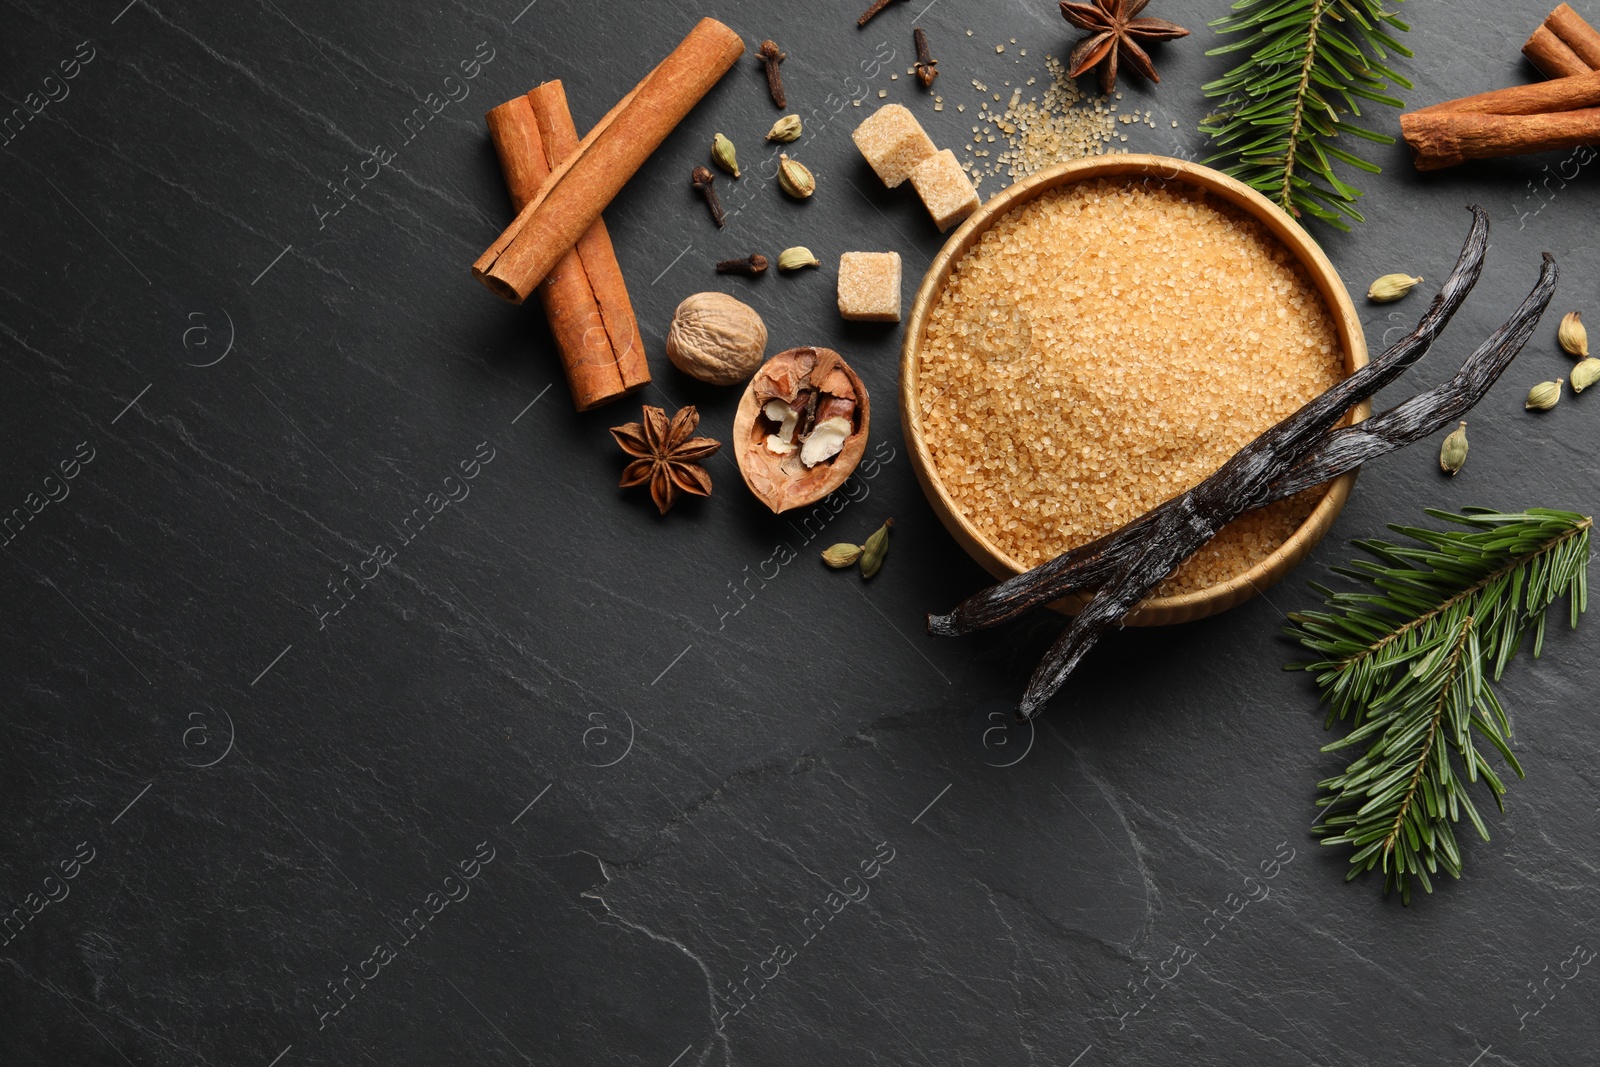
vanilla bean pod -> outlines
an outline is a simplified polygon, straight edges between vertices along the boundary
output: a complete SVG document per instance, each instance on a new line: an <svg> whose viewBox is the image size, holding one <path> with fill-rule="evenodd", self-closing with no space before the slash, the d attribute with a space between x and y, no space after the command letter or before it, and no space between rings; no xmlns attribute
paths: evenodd
<svg viewBox="0 0 1600 1067"><path fill-rule="evenodd" d="M1539 283L1515 316L1471 356L1451 380L1354 426L1334 431L1270 489L1268 502L1282 499L1315 486L1363 464L1428 437L1453 422L1480 401L1527 342L1554 293L1557 269L1548 253Z"/></svg>
<svg viewBox="0 0 1600 1067"><path fill-rule="evenodd" d="M946 616L928 616L927 629L937 636L956 636L999 624L1071 593L1102 585L1139 554L1147 541L1178 526L1192 526L1201 514L1233 501L1245 501L1247 511L1276 478L1286 473L1351 408L1394 381L1425 353L1462 304L1480 276L1488 245L1489 223L1487 214L1474 206L1473 223L1457 263L1413 332L1381 355L1255 439L1197 487L1166 502L1118 530L972 596Z"/></svg>
<svg viewBox="0 0 1600 1067"><path fill-rule="evenodd" d="M1478 348L1447 383L1417 395L1355 427L1334 431L1285 477L1269 487L1254 503L1235 502L1214 512L1196 513L1188 523L1168 523L1171 529L1147 538L1141 550L1098 591L1089 605L1074 618L1037 667L1018 710L1021 718L1033 718L1047 699L1056 692L1102 634L1125 618L1155 587L1234 518L1248 509L1357 469L1362 463L1424 438L1458 418L1477 403L1526 344L1555 292L1559 275L1553 258L1545 253L1538 283L1509 321Z"/></svg>

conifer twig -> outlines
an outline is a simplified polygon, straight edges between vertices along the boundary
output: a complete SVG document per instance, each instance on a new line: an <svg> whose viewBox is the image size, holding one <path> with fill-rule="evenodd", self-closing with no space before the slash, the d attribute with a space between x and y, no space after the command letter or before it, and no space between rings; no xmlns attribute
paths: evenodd
<svg viewBox="0 0 1600 1067"><path fill-rule="evenodd" d="M1232 13L1211 23L1220 35L1239 35L1237 39L1208 51L1208 56L1245 51L1248 57L1223 77L1204 86L1206 96L1223 100L1223 105L1200 125L1220 151L1208 161L1233 160L1224 171L1265 194L1292 216L1311 216L1343 230L1364 219L1353 204L1363 194L1335 173L1335 162L1374 174L1380 167L1332 143L1342 134L1380 144L1394 144L1394 138L1360 126L1362 100L1399 108L1404 102L1390 93L1391 85L1411 89L1410 81L1386 65L1390 51L1408 57L1413 54L1390 33L1409 28L1379 0L1237 0Z"/></svg>
<svg viewBox="0 0 1600 1067"><path fill-rule="evenodd" d="M1524 772L1509 746L1510 724L1493 686L1531 629L1534 656L1541 654L1548 608L1566 597L1572 627L1586 608L1591 517L1539 508L1512 515L1472 508L1464 513L1427 512L1459 529L1390 528L1411 542L1363 541L1356 544L1373 557L1335 571L1364 583L1362 590L1336 592L1320 586L1330 610L1293 613L1288 633L1319 658L1287 668L1313 672L1329 706L1327 724L1349 719L1352 731L1323 751L1362 750L1343 772L1319 783L1326 795L1317 802L1331 813L1317 831L1327 845L1352 845L1349 879L1378 865L1385 872L1385 890L1397 888L1408 903L1413 879L1431 893L1431 874L1461 875L1462 856L1452 828L1463 812L1485 841L1489 835L1466 787L1482 777L1499 807L1506 787L1474 739L1482 738L1520 778Z"/></svg>

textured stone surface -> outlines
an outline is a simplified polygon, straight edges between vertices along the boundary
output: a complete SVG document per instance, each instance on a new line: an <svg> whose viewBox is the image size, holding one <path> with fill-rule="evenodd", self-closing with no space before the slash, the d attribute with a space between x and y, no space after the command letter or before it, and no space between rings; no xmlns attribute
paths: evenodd
<svg viewBox="0 0 1600 1067"><path fill-rule="evenodd" d="M0 944L0 1064L678 1064L1566 1064L1593 1060L1597 974L1557 975L1577 944L1598 945L1593 636L1552 629L1542 664L1516 663L1502 687L1528 774L1467 850L1467 877L1404 909L1308 837L1316 780L1337 767L1310 682L1283 672L1282 613L1315 603L1303 582L1350 555L1343 542L1434 506L1595 506L1594 417L1587 395L1535 419L1520 408L1528 384L1566 373L1553 318L1472 420L1472 462L1447 482L1426 445L1367 470L1331 538L1289 582L1219 619L1105 640L1036 730L994 731L1061 621L1041 616L995 635L935 643L919 626L984 581L926 507L906 460L894 398L900 330L838 321L832 268L850 248L896 248L905 259L907 300L940 243L915 196L883 189L849 138L885 88L946 145L969 141L978 79L1007 94L1075 39L1046 0L896 4L859 32L854 8L776 3L371 3L13 0L0 11L0 96L16 107L77 55L93 55L0 153L1 503L17 508L75 455L82 469L4 546L0 792L0 905L40 909ZM701 405L704 432L726 438L738 395L678 375L660 355L670 312L689 293L720 287L759 309L778 349L806 343L839 349L878 397L868 463L827 511L774 519L748 498L726 451L710 462L717 492L659 518L644 494L614 489L621 462L605 427L637 416L637 403L574 415L537 309L502 305L467 270L510 215L481 112L544 78L563 78L580 128L592 123L704 13L724 17L751 44L774 37L819 194L800 205L777 192L762 69L743 60L606 212L658 378L640 402ZM1436 381L1520 300L1547 248L1565 270L1559 307L1594 311L1596 186L1556 156L1415 177L1396 146L1365 186L1368 225L1324 244L1354 290L1392 270L1442 277L1479 201L1497 226L1486 279L1445 340L1393 393ZM1427 102L1529 79L1516 50L1543 6L1412 0L1414 101ZM1154 110L1156 127L1117 126L1129 149L1201 154L1199 85L1226 67L1202 54L1226 0L1160 10L1198 32L1162 50L1158 90L1127 79L1123 105ZM723 183L729 227L714 231L686 179L720 129L739 143L747 176ZM870 586L815 562L824 544L862 538L892 514L895 547ZM718 279L715 259L808 245L825 266L790 278ZM926 26L942 72L940 113L909 76L912 25ZM1373 346L1404 331L1423 304L1362 308Z"/></svg>

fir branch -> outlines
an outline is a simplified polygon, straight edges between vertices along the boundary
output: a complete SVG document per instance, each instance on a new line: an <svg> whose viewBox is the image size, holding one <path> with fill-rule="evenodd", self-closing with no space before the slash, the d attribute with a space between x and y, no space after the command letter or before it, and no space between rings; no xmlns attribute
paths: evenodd
<svg viewBox="0 0 1600 1067"><path fill-rule="evenodd" d="M1524 774L1509 745L1510 723L1490 683L1497 681L1531 629L1535 658L1541 653L1548 608L1566 597L1572 627L1586 608L1591 517L1540 508L1515 515L1471 508L1464 515L1430 510L1427 514L1465 529L1390 528L1413 543L1356 541L1372 557L1334 571L1365 583L1362 591L1335 591L1316 585L1331 610L1295 613L1287 632L1319 658L1287 668L1312 672L1330 706L1326 726L1348 718L1352 732L1322 750L1365 749L1343 772L1318 784L1327 794L1316 802L1331 813L1317 832L1327 845L1352 845L1350 878L1381 864L1388 889L1398 888L1407 903L1413 878L1428 892L1439 869L1459 878L1462 860L1452 827L1464 813L1485 841L1490 836L1466 789L1481 775L1498 807L1506 788L1475 739L1495 749L1519 778Z"/></svg>
<svg viewBox="0 0 1600 1067"><path fill-rule="evenodd" d="M1223 107L1200 125L1220 150L1206 162L1234 161L1223 170L1263 193L1294 217L1312 216L1343 230L1364 218L1353 206L1362 193L1335 174L1334 163L1377 174L1380 167L1332 143L1341 133L1380 144L1393 144L1395 138L1374 132L1350 120L1362 118L1360 100L1399 108L1404 102L1391 94L1391 85L1411 89L1411 82L1385 64L1391 51L1407 58L1413 54L1390 33L1410 28L1377 0L1237 0L1231 14L1209 24L1221 35L1242 34L1241 38L1208 51L1208 56L1248 51L1248 59L1203 89L1208 97L1224 99Z"/></svg>

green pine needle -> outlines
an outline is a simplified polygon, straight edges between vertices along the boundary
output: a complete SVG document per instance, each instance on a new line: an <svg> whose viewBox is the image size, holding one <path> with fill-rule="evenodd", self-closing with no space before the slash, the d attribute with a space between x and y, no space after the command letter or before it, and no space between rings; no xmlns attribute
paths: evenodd
<svg viewBox="0 0 1600 1067"><path fill-rule="evenodd" d="M1342 773L1318 783L1327 794L1316 802L1331 813L1316 831L1326 845L1352 845L1350 878L1381 865L1386 892L1397 887L1408 904L1412 879L1429 892L1440 868L1459 879L1463 860L1452 828L1464 814L1483 839L1490 837L1466 787L1481 777L1501 808L1505 786L1480 746L1495 749L1519 778L1524 774L1509 746L1510 724L1493 687L1531 628L1535 658L1541 653L1548 607L1565 596L1574 628L1586 606L1591 517L1538 508L1517 515L1470 508L1464 515L1432 510L1426 514L1465 529L1437 530L1391 526L1411 544L1372 540L1355 543L1372 556L1335 571L1364 583L1360 592L1319 589L1329 610L1292 614L1287 632L1318 658L1286 668L1313 672L1330 708L1326 724L1348 719L1352 731L1322 751L1353 749L1360 753Z"/></svg>
<svg viewBox="0 0 1600 1067"><path fill-rule="evenodd" d="M1239 38L1209 51L1208 56L1246 51L1248 57L1223 77L1203 87L1207 97L1224 99L1223 108L1200 125L1221 151L1206 162L1233 160L1223 171L1251 186L1297 218L1311 216L1348 232L1348 220L1365 221L1353 204L1363 194L1336 175L1334 163L1375 174L1380 168L1354 153L1355 144L1337 147L1332 143L1340 134L1381 144L1392 144L1394 139L1365 129L1349 120L1361 118L1360 100L1400 108L1404 103L1390 92L1391 85L1412 89L1412 83L1386 65L1390 51L1408 58L1413 54L1387 31L1407 31L1409 27L1375 0L1237 0L1231 14L1209 24L1221 35L1240 34Z"/></svg>

